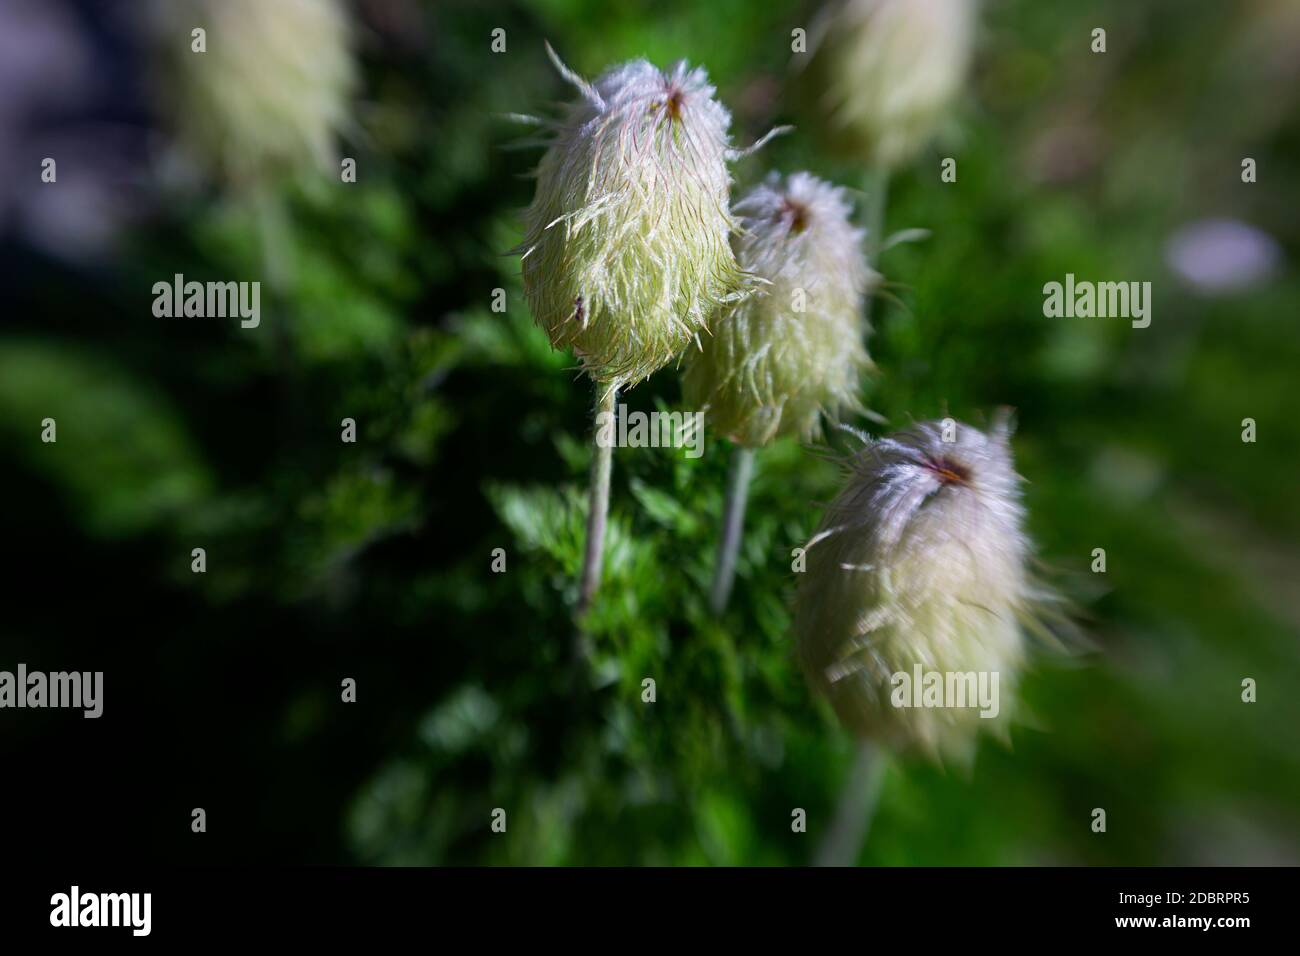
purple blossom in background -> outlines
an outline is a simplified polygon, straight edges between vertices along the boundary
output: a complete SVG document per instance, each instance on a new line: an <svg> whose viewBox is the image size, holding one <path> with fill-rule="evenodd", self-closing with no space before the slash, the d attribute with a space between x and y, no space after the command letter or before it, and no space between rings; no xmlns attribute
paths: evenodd
<svg viewBox="0 0 1300 956"><path fill-rule="evenodd" d="M53 0L7 0L0 8L0 237L15 237L49 254L76 259L103 253L133 209L140 209L138 161L143 154L144 132L118 115L129 98L113 68L113 51L81 21L74 5ZM57 183L41 182L42 161L49 156L57 163Z"/></svg>
<svg viewBox="0 0 1300 956"><path fill-rule="evenodd" d="M1166 243L1166 260L1171 270L1200 293L1210 295L1234 292L1265 281L1277 271L1281 261L1280 247L1271 236L1254 227L1235 219L1207 219L1195 222L1176 231Z"/></svg>

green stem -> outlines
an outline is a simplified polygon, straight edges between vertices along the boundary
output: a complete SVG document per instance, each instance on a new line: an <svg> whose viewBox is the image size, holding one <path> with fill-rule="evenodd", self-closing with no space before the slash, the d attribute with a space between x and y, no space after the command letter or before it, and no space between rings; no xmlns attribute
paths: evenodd
<svg viewBox="0 0 1300 956"><path fill-rule="evenodd" d="M749 485L752 477L754 460L754 450L743 446L737 446L734 453L725 498L722 533L719 544L711 593L711 609L716 614L720 614L725 610L733 586L738 554L741 540Z"/></svg>
<svg viewBox="0 0 1300 956"><path fill-rule="evenodd" d="M262 263L267 284L276 295L283 296L287 294L293 282L292 245L289 222L282 198L267 188L256 192L253 199L258 235L261 247Z"/></svg>
<svg viewBox="0 0 1300 956"><path fill-rule="evenodd" d="M814 866L850 866L856 863L869 831L881 788L885 767L884 754L873 743L862 741L858 744L852 766L830 829L820 845L814 859Z"/></svg>
<svg viewBox="0 0 1300 956"><path fill-rule="evenodd" d="M586 544L575 617L580 622L587 612L600 582L603 560L603 544L608 515L614 434L612 425L617 393L617 383L598 383L593 434L593 453L591 470ZM608 424L602 429L602 420Z"/></svg>
<svg viewBox="0 0 1300 956"><path fill-rule="evenodd" d="M865 194L865 226L867 230L866 258L868 266L875 270L884 241L885 216L888 194L889 170L885 167L873 167L864 174L863 187ZM872 289L867 296L864 308L864 322L869 325L874 297Z"/></svg>
<svg viewBox="0 0 1300 956"><path fill-rule="evenodd" d="M301 373L289 313L294 281L292 225L283 198L268 187L258 187L251 195L256 233L260 250L262 278L269 295L262 300L263 320L268 323L275 359L279 365L281 398L277 419L282 441L288 445L301 429L303 413L301 405Z"/></svg>

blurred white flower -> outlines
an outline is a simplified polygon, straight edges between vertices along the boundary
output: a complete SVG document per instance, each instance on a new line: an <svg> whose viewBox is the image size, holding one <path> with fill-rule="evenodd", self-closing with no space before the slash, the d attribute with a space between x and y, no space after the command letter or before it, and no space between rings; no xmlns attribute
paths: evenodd
<svg viewBox="0 0 1300 956"><path fill-rule="evenodd" d="M821 110L841 150L852 153L868 163L890 167L906 162L929 141L965 84L974 44L974 0L842 0L829 7L814 30L813 75Z"/></svg>
<svg viewBox="0 0 1300 956"><path fill-rule="evenodd" d="M192 161L231 183L243 186L270 175L327 167L336 162L336 137L350 121L350 99L357 82L357 68L351 49L351 30L345 10L339 0L168 0L159 5L159 39L170 67L162 93L169 103L180 140ZM206 52L192 52L190 32L198 27L206 30Z"/></svg>

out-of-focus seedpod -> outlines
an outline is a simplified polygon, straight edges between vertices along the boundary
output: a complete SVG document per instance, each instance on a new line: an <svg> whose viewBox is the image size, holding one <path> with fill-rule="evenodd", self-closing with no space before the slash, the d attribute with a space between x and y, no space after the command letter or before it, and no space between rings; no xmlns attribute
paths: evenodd
<svg viewBox="0 0 1300 956"><path fill-rule="evenodd" d="M860 375L869 363L864 344L863 299L874 273L866 265L863 231L851 225L851 207L841 190L803 171L782 180L775 174L733 207L743 229L735 244L740 266L763 283L757 295L722 309L701 341L701 348L688 354L683 388L687 405L704 410L707 420L716 431L744 447L760 447L783 435L811 439L818 437L823 416L833 421L846 411L860 409L858 397Z"/></svg>
<svg viewBox="0 0 1300 956"><path fill-rule="evenodd" d="M975 0L838 0L827 7L812 30L809 67L799 79L805 98L820 116L831 148L871 166L889 168L906 162L929 141L965 84L973 48Z"/></svg>
<svg viewBox="0 0 1300 956"><path fill-rule="evenodd" d="M349 121L350 99L357 82L357 69L351 48L351 30L343 6L336 0L167 0L157 5L160 40L166 52L167 71L162 92L170 107L179 139L192 159L211 174L237 187L254 185L272 177L308 169L322 171L336 162L336 137ZM200 41L192 31L204 30Z"/></svg>
<svg viewBox="0 0 1300 956"><path fill-rule="evenodd" d="M582 94L550 128L551 140L537 171L536 194L526 214L527 235L521 247L523 284L532 314L557 349L571 348L595 381L627 387L636 384L676 357L695 337L715 309L746 294L729 240L735 226L730 211L729 135L730 113L718 102L704 70L679 63L666 73L642 59L611 68L590 85L556 60L557 66Z"/></svg>
<svg viewBox="0 0 1300 956"><path fill-rule="evenodd" d="M859 736L940 756L968 757L980 727L1000 728L1009 713L1024 655L1022 624L1031 619L1039 594L1026 569L1031 546L1024 531L1018 476L1013 470L1007 418L1002 415L988 434L950 420L921 424L868 445L850 461L847 485L826 511L821 527L808 546L797 598L795 628L798 656L812 685L828 697L843 725Z"/></svg>

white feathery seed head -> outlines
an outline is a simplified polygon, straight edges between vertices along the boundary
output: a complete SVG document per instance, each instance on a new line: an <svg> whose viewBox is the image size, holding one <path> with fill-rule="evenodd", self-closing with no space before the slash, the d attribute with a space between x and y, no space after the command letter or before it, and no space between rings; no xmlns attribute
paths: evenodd
<svg viewBox="0 0 1300 956"><path fill-rule="evenodd" d="M717 306L743 297L742 277L728 240L735 226L729 209L731 180L727 162L736 155L729 144L730 113L716 100L705 71L680 62L666 73L642 59L611 68L590 85L555 60L556 66L582 94L551 127L550 143L538 167L535 197L527 211L522 265L523 285L533 315L557 349L572 348L593 380L624 386L635 385L681 353Z"/></svg>
<svg viewBox="0 0 1300 956"><path fill-rule="evenodd" d="M1025 652L1022 625L1032 620L1038 594L1026 569L1031 547L1024 531L1019 479L1012 464L1009 417L1003 412L988 433L953 421L923 423L869 444L850 461L847 485L827 510L819 531L809 543L796 601L795 630L798 656L812 686L828 697L842 723L855 734L938 757L970 758L978 729L1004 730ZM936 672L945 686L970 675L996 688L996 702L989 717L967 696L965 708L944 696L944 706L900 706L902 681L894 675L923 676Z"/></svg>
<svg viewBox="0 0 1300 956"><path fill-rule="evenodd" d="M738 444L757 448L787 434L809 440L819 436L823 416L835 421L846 411L861 409L858 397L860 375L869 363L864 345L863 297L875 275L867 264L863 244L866 232L851 225L851 207L842 190L803 171L783 180L775 173L733 207L743 229L735 242L740 267L764 283L756 295L722 309L698 348L689 353L683 386L687 405L703 409L711 426Z"/></svg>
<svg viewBox="0 0 1300 956"><path fill-rule="evenodd" d="M244 185L266 177L305 169L324 170L337 162L336 136L347 123L358 71L351 49L351 28L340 0L169 0L159 5L159 30L170 68L165 91L181 141L198 163L232 184ZM191 30L204 28L206 53L191 50Z"/></svg>
<svg viewBox="0 0 1300 956"><path fill-rule="evenodd" d="M841 149L878 166L894 167L907 161L926 144L947 113L966 80L974 42L975 0L842 0L825 17L815 39L814 60L821 111Z"/></svg>

